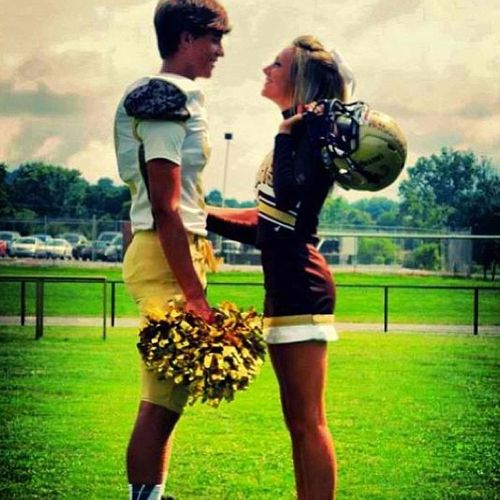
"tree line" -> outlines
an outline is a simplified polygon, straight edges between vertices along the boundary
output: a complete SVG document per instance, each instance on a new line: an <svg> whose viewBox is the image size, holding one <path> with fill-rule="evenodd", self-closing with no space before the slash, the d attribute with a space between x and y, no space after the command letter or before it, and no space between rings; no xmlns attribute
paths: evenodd
<svg viewBox="0 0 500 500"><path fill-rule="evenodd" d="M474 234L498 234L500 230L500 174L488 158L478 156L470 151L459 151L443 148L439 154L419 158L413 166L407 169L407 178L401 182L399 189L399 202L380 195L350 203L341 196L333 196L327 199L321 214L320 223L322 227L400 227L449 230L470 230ZM125 220L129 218L130 196L128 188L123 185L115 185L111 179L101 178L94 184L89 183L78 170L36 162L31 162L12 168L0 163L0 218L22 220L41 218L90 218L94 216L101 220ZM219 190L213 190L206 195L207 203L221 206L222 196ZM227 199L224 205L234 207L252 207L256 202Z"/></svg>

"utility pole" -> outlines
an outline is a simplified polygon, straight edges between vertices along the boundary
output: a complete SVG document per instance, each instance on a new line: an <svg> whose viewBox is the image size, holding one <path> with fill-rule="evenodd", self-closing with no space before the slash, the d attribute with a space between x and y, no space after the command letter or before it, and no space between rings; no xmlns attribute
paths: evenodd
<svg viewBox="0 0 500 500"><path fill-rule="evenodd" d="M226 148L224 168L223 182L222 193L222 207L225 207L226 195L227 176L228 166L229 155L230 141L232 140L233 136L232 132L227 132L223 135L226 141Z"/></svg>

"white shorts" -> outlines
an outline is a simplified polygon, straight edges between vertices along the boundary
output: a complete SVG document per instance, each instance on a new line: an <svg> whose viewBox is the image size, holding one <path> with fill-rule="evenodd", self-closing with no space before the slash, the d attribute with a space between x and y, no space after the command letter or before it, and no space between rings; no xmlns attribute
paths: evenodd
<svg viewBox="0 0 500 500"><path fill-rule="evenodd" d="M335 328L333 314L319 314L309 315L302 315L271 317L264 317L264 333L267 344L277 344L298 342L311 341L334 341L338 340L338 335Z"/></svg>

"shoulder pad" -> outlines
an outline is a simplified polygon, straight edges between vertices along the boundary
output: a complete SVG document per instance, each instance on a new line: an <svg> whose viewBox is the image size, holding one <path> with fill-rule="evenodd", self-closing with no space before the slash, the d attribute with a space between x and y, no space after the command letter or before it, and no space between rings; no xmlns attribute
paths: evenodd
<svg viewBox="0 0 500 500"><path fill-rule="evenodd" d="M124 106L128 115L140 119L147 119L185 121L191 116L186 106L187 97L178 87L173 84L162 79L150 79L149 82L136 88L129 93L124 101Z"/></svg>

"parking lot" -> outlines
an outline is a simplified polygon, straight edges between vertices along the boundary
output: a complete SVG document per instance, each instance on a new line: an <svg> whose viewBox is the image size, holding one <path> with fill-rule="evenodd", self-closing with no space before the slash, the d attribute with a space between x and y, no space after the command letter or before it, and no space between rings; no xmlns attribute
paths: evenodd
<svg viewBox="0 0 500 500"><path fill-rule="evenodd" d="M94 241L89 240L85 235L78 233L64 233L57 235L53 235L42 233L23 235L16 231L5 231L0 231L0 257L21 260L28 259L32 264L39 260L45 261L50 260L68 261L111 262L121 262L123 258L123 237L121 232L115 231L102 231Z"/></svg>

